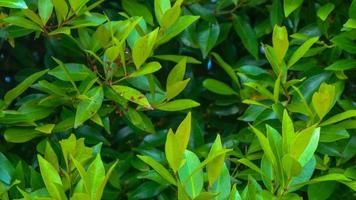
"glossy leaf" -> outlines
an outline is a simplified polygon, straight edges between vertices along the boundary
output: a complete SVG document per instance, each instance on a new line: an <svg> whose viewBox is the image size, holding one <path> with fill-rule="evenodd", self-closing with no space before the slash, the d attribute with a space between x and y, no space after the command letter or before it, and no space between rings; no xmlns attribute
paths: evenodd
<svg viewBox="0 0 356 200"><path fill-rule="evenodd" d="M74 124L74 128L76 128L82 124L96 114L96 113L100 108L102 104L103 100L103 96L104 96L102 87L95 87L88 91L83 98L84 98L78 105L76 112L75 120Z"/></svg>
<svg viewBox="0 0 356 200"><path fill-rule="evenodd" d="M150 166L158 173L167 181L171 184L175 185L177 184L173 176L159 163L152 158L147 156L142 156L138 155L138 159L139 158L144 162Z"/></svg>
<svg viewBox="0 0 356 200"><path fill-rule="evenodd" d="M229 86L222 82L218 81L214 79L207 79L203 81L203 86L210 91L221 95L236 95L237 93Z"/></svg>
<svg viewBox="0 0 356 200"><path fill-rule="evenodd" d="M151 109L151 106L148 101L145 95L143 95L140 91L130 87L121 85L113 85L111 88L117 93L121 96L129 101L131 101L146 108Z"/></svg>
<svg viewBox="0 0 356 200"><path fill-rule="evenodd" d="M184 154L184 159L185 161L183 165L179 168L178 172L179 178L182 183L185 190L190 197L193 198L197 197L200 194L203 187L203 172L204 171L200 170L192 175L194 169L198 167L200 164L199 158L192 152L188 150L186 150Z"/></svg>
<svg viewBox="0 0 356 200"><path fill-rule="evenodd" d="M4 100L7 105L10 105L13 100L14 100L30 87L34 82L42 76L47 73L48 70L44 70L33 74L27 78L22 82L14 88L7 92L4 97Z"/></svg>
<svg viewBox="0 0 356 200"><path fill-rule="evenodd" d="M144 36L139 38L134 44L132 54L134 63L137 69L139 69L144 62L145 62L148 57L150 57L155 45L158 32L158 29L155 29L155 30Z"/></svg>
<svg viewBox="0 0 356 200"><path fill-rule="evenodd" d="M155 108L160 109L158 110L171 111L178 111L192 108L196 107L200 105L198 102L188 99L181 99L177 100L171 101L170 102L155 106Z"/></svg>

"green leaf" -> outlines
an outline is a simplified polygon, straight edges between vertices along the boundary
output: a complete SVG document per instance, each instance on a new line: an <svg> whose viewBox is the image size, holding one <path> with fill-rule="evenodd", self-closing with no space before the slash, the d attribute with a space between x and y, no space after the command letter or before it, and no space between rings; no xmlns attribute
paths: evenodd
<svg viewBox="0 0 356 200"><path fill-rule="evenodd" d="M166 96L168 101L172 99L181 93L185 88L189 82L190 80L190 78L187 79L182 81L179 81L171 85L168 85L167 87L167 91Z"/></svg>
<svg viewBox="0 0 356 200"><path fill-rule="evenodd" d="M172 7L168 9L164 12L160 22L162 29L166 29L168 28L175 23L178 19L181 13L181 8L180 8L183 2L183 0L177 0Z"/></svg>
<svg viewBox="0 0 356 200"><path fill-rule="evenodd" d="M291 151L292 146L295 139L295 135L293 122L292 121L288 114L287 110L284 110L283 115L282 126L282 130L283 150L284 154L286 154Z"/></svg>
<svg viewBox="0 0 356 200"><path fill-rule="evenodd" d="M181 166L178 171L179 178L185 190L190 197L193 198L197 197L201 192L203 187L203 172L204 171L200 170L193 175L192 174L194 169L195 169L201 164L199 158L192 152L188 150L186 150L184 154L184 161L185 159L184 165Z"/></svg>
<svg viewBox="0 0 356 200"><path fill-rule="evenodd" d="M306 53L311 47L314 43L318 41L319 37L312 37L303 43L292 55L288 62L287 67L290 68L292 66L303 57Z"/></svg>
<svg viewBox="0 0 356 200"><path fill-rule="evenodd" d="M237 94L231 87L224 83L216 80L214 79L207 79L203 81L203 86L210 91L216 93L216 94L225 95L237 95Z"/></svg>
<svg viewBox="0 0 356 200"><path fill-rule="evenodd" d="M153 21L153 17L151 13L149 8L147 7L145 3L139 2L136 0L123 0L122 3L123 9L131 16L142 16L147 23L151 25L154 25Z"/></svg>
<svg viewBox="0 0 356 200"><path fill-rule="evenodd" d="M45 125L37 126L35 129L35 130L43 133L48 134L52 133L53 127L54 129L55 124L43 124Z"/></svg>
<svg viewBox="0 0 356 200"><path fill-rule="evenodd" d="M297 176L301 173L302 169L302 167L298 161L292 156L288 154L284 155L286 156L283 156L282 160L284 172L286 173L288 179L289 181L292 177Z"/></svg>
<svg viewBox="0 0 356 200"><path fill-rule="evenodd" d="M23 17L17 16L9 16L11 17L7 17L4 19L2 20L12 25L18 26L19 27L23 27L23 28L37 31L41 31L41 27L39 26L35 23Z"/></svg>
<svg viewBox="0 0 356 200"><path fill-rule="evenodd" d="M165 144L165 155L169 165L172 169L175 174L178 170L182 162L183 158L183 154L179 151L178 150L180 147L176 136L171 129L168 132Z"/></svg>
<svg viewBox="0 0 356 200"><path fill-rule="evenodd" d="M180 17L175 24L174 24L161 35L161 33L158 37L157 41L157 45L160 45L167 42L179 34L183 31L194 22L199 19L199 16L192 16L186 15Z"/></svg>
<svg viewBox="0 0 356 200"><path fill-rule="evenodd" d="M356 1L354 0L353 0L349 8L349 12L348 13L350 18L355 19L356 19L356 13L355 15L356 11Z"/></svg>
<svg viewBox="0 0 356 200"><path fill-rule="evenodd" d="M146 64L145 64L139 69L130 74L129 75L130 78L141 76L148 74L151 74L161 69L161 64L157 62L150 62Z"/></svg>
<svg viewBox="0 0 356 200"><path fill-rule="evenodd" d="M275 25L273 30L273 34L272 38L273 46L274 51L278 60L278 63L282 63L283 60L285 56L289 46L288 33L286 27L281 27L277 25Z"/></svg>
<svg viewBox="0 0 356 200"><path fill-rule="evenodd" d="M46 24L50 17L52 13L53 9L53 7L52 0L38 0L38 7L39 15L44 25L45 24Z"/></svg>
<svg viewBox="0 0 356 200"><path fill-rule="evenodd" d="M240 86L240 84L237 76L235 72L232 67L221 58L217 53L213 52L211 54L216 60L220 67L224 68L223 69L233 81L237 86Z"/></svg>
<svg viewBox="0 0 356 200"><path fill-rule="evenodd" d="M317 10L317 16L323 21L325 21L331 12L334 10L335 6L335 5L331 3L328 3L324 5Z"/></svg>
<svg viewBox="0 0 356 200"><path fill-rule="evenodd" d="M79 12L81 8L82 9L89 0L68 0L68 1L70 4L72 10L76 12L74 13L78 13L78 10Z"/></svg>
<svg viewBox="0 0 356 200"><path fill-rule="evenodd" d="M230 196L228 200L242 200L240 195L237 189L236 188L236 184L234 184L231 191Z"/></svg>
<svg viewBox="0 0 356 200"><path fill-rule="evenodd" d="M256 59L258 59L258 43L256 34L254 30L249 23L239 16L235 16L234 14L234 17L233 26L237 34L240 38L244 46L252 56Z"/></svg>
<svg viewBox="0 0 356 200"><path fill-rule="evenodd" d="M346 28L352 29L356 29L356 20L354 19L348 19L343 26Z"/></svg>
<svg viewBox="0 0 356 200"><path fill-rule="evenodd" d="M325 70L340 71L344 70L348 70L356 68L356 60L352 59L342 59L337 61L325 68Z"/></svg>
<svg viewBox="0 0 356 200"><path fill-rule="evenodd" d="M250 125L250 126L257 137L261 146L261 147L264 152L264 153L268 159L272 164L274 166L276 166L276 158L273 152L270 144L268 140L264 134L254 127Z"/></svg>
<svg viewBox="0 0 356 200"><path fill-rule="evenodd" d="M68 6L65 0L52 0L53 5L55 9L57 20L60 24L64 19L65 21L68 11Z"/></svg>
<svg viewBox="0 0 356 200"><path fill-rule="evenodd" d="M154 5L155 15L157 20L160 25L162 21L162 18L164 14L167 10L171 8L171 5L170 0L154 0Z"/></svg>
<svg viewBox="0 0 356 200"><path fill-rule="evenodd" d="M201 64L201 61L198 60L194 58L189 56L179 55L154 55L153 57L163 60L170 61L178 63L179 62L185 57L187 58L187 59L186 63L197 64Z"/></svg>
<svg viewBox="0 0 356 200"><path fill-rule="evenodd" d="M64 191L62 187L62 181L57 171L49 162L45 160L42 156L39 155L37 156L41 173L41 175L45 185L48 192L51 196L52 197L56 199L66 199L65 196Z"/></svg>
<svg viewBox="0 0 356 200"><path fill-rule="evenodd" d="M90 14L86 15L81 15L80 17L76 18L75 18L68 23L72 29L77 28L93 26L98 26L106 21L107 19L104 15L97 13L95 13L91 12ZM99 2L101 1L96 1ZM76 1L78 0L74 0Z"/></svg>
<svg viewBox="0 0 356 200"><path fill-rule="evenodd" d="M184 57L175 65L169 73L167 79L166 84L166 88L167 88L172 85L178 82L183 80L186 69L186 63L187 59L188 58Z"/></svg>
<svg viewBox="0 0 356 200"><path fill-rule="evenodd" d="M333 106L334 104L334 99L336 96L336 89L334 85L329 85L325 83L322 83L320 86L319 90L313 94L312 98L312 102L314 109L321 120L325 116Z"/></svg>
<svg viewBox="0 0 356 200"><path fill-rule="evenodd" d="M315 128L315 126L312 126L305 129L298 133L297 134L292 147L290 154L295 158L298 160L302 167L304 167L314 155L314 153L317 147L319 142L320 132L320 128Z"/></svg>
<svg viewBox="0 0 356 200"><path fill-rule="evenodd" d="M32 128L27 128L13 127L15 128L10 128L6 129L4 133L4 137L7 142L18 143L23 143L33 139L41 135L41 133L40 132L35 130Z"/></svg>
<svg viewBox="0 0 356 200"><path fill-rule="evenodd" d="M284 0L284 11L285 17L287 17L295 10L299 7L300 7L303 2L303 0Z"/></svg>
<svg viewBox="0 0 356 200"><path fill-rule="evenodd" d="M96 199L98 200L102 199L102 194L103 196L105 186L109 180L110 177L118 163L118 161L115 161L111 166L107 172L104 179L101 184L97 190L96 195Z"/></svg>
<svg viewBox="0 0 356 200"><path fill-rule="evenodd" d="M5 94L4 99L6 105L10 105L12 101L16 99L19 96L26 90L38 79L42 76L47 73L48 70L43 70L33 74L28 77L14 88L9 91Z"/></svg>
<svg viewBox="0 0 356 200"><path fill-rule="evenodd" d="M133 102L144 107L148 109L150 109L152 108L147 99L145 95L144 95L139 91L133 88L127 86L119 85L114 85L110 87L121 96L129 101Z"/></svg>
<svg viewBox="0 0 356 200"><path fill-rule="evenodd" d="M144 36L139 38L134 44L132 52L132 55L134 63L137 69L139 69L144 62L145 62L147 58L151 56L156 40L158 33L158 28Z"/></svg>
<svg viewBox="0 0 356 200"><path fill-rule="evenodd" d="M100 154L98 154L94 160L90 165L87 171L87 178L90 195L92 198L93 200L93 197L97 197L95 199L99 200L101 197L98 198L98 186L101 186L103 183L105 179L105 169L102 161L101 160Z"/></svg>
<svg viewBox="0 0 356 200"><path fill-rule="evenodd" d="M176 138L178 142L179 146L179 148L175 150L178 151L179 151L181 155L183 155L188 145L191 131L191 113L189 112L185 118L180 124L176 131Z"/></svg>
<svg viewBox="0 0 356 200"><path fill-rule="evenodd" d="M223 148L220 137L218 134L209 152L207 159L209 158L213 158L213 157L215 158L208 163L207 164L207 173L209 185L211 187L219 177L221 174L224 166L225 154L222 154L218 156L215 155L220 152Z"/></svg>
<svg viewBox="0 0 356 200"><path fill-rule="evenodd" d="M356 110L347 110L347 111L337 114L331 117L320 124L320 126L324 126L336 123L349 118L356 117Z"/></svg>
<svg viewBox="0 0 356 200"><path fill-rule="evenodd" d="M85 94L84 98L78 105L76 112L75 120L74 124L74 128L76 128L86 121L87 120L94 116L96 113L100 108L102 104L104 95L102 87L95 87L90 90Z"/></svg>
<svg viewBox="0 0 356 200"><path fill-rule="evenodd" d="M10 161L6 158L4 154L0 152L0 164L1 162L0 169L0 180L3 184L4 183L8 185L11 185L15 172L15 170Z"/></svg>
<svg viewBox="0 0 356 200"><path fill-rule="evenodd" d="M199 106L200 105L198 102L188 99L179 99L174 101L173 101L162 104L155 106L154 107L160 110L167 111L178 111L188 109Z"/></svg>
<svg viewBox="0 0 356 200"><path fill-rule="evenodd" d="M169 171L164 168L164 166L163 166L152 158L147 156L142 156L138 155L137 157L141 159L144 162L150 166L159 174L167 181L171 184L173 185L177 185L177 184L174 178L169 172Z"/></svg>
<svg viewBox="0 0 356 200"><path fill-rule="evenodd" d="M215 182L211 189L211 191L219 194L213 199L216 200L225 200L229 197L231 185L231 183L229 171L225 164L224 164L219 177L218 178Z"/></svg>
<svg viewBox="0 0 356 200"><path fill-rule="evenodd" d="M205 22L205 21L201 23L199 27L198 38L198 42L200 47L201 53L202 51L203 58L207 58L206 57L210 51L215 45L218 39L220 31L220 27L218 23L216 21L215 23L211 22Z"/></svg>
<svg viewBox="0 0 356 200"><path fill-rule="evenodd" d="M47 73L63 81L70 81L71 78L74 81L82 81L86 79L91 72L90 71L85 65L76 63L64 63L62 67L60 66L58 66L52 69ZM64 67L67 69L68 73L68 75L66 74L66 70L62 68Z"/></svg>
<svg viewBox="0 0 356 200"><path fill-rule="evenodd" d="M16 8L21 9L26 9L28 8L25 1L23 0L0 0L0 7Z"/></svg>

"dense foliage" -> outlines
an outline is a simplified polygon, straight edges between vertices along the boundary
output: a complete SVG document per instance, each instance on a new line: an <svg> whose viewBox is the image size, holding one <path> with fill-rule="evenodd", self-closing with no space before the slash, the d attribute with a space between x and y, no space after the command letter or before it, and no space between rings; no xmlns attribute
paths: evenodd
<svg viewBox="0 0 356 200"><path fill-rule="evenodd" d="M198 200L311 199L356 199L356 58L356 0L160 0L0 0L0 199L55 200L123 199Z"/></svg>

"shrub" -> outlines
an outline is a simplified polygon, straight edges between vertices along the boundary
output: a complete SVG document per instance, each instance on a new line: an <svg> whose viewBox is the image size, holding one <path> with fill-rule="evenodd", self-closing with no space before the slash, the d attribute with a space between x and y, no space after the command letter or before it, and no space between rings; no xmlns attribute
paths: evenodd
<svg viewBox="0 0 356 200"><path fill-rule="evenodd" d="M354 199L356 188L356 145L355 58L356 1L221 0L217 1L183 0L123 0L119 1L61 0L0 0L1 73L0 130L0 199L188 199L317 199Z"/></svg>

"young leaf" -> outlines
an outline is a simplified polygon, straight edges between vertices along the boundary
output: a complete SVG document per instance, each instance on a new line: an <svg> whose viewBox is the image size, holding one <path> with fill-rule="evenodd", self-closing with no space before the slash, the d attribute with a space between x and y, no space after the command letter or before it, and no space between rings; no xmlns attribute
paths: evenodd
<svg viewBox="0 0 356 200"><path fill-rule="evenodd" d="M284 0L284 11L285 17L287 17L303 3L303 0Z"/></svg>
<svg viewBox="0 0 356 200"><path fill-rule="evenodd" d="M166 29L170 27L170 26L176 22L179 17L181 13L181 8L180 8L183 2L183 0L177 0L172 7L166 10L163 14L160 24L162 28L162 29Z"/></svg>
<svg viewBox="0 0 356 200"><path fill-rule="evenodd" d="M188 99L179 99L174 101L173 101L162 104L155 106L154 107L160 110L167 111L178 111L187 109L199 106L200 105L198 102Z"/></svg>
<svg viewBox="0 0 356 200"><path fill-rule="evenodd" d="M189 56L179 55L154 55L153 57L163 60L170 61L178 63L185 57L187 58L187 59L186 63L197 64L201 64L201 61L198 60L194 58Z"/></svg>
<svg viewBox="0 0 356 200"><path fill-rule="evenodd" d="M211 191L219 194L213 199L218 200L225 200L229 197L231 185L231 183L229 171L225 164L224 164L220 175L216 181L215 182L211 189Z"/></svg>
<svg viewBox="0 0 356 200"><path fill-rule="evenodd" d="M184 154L184 159L185 161L183 165L179 168L178 172L179 178L185 190L190 197L194 199L196 197L200 194L203 187L203 172L201 169L193 175L192 174L194 169L195 169L201 164L198 157L192 152L188 150L186 150Z"/></svg>
<svg viewBox="0 0 356 200"><path fill-rule="evenodd" d="M149 62L139 69L130 74L129 75L130 78L141 76L148 74L151 74L159 70L160 68L161 70L161 64L157 62Z"/></svg>
<svg viewBox="0 0 356 200"><path fill-rule="evenodd" d="M294 141L291 151L291 155L298 160L302 167L304 167L314 155L314 153L318 145L320 134L320 128L315 128L315 126L311 126L303 130L299 133L297 135Z"/></svg>
<svg viewBox="0 0 356 200"><path fill-rule="evenodd" d="M168 101L172 99L181 93L185 88L190 80L190 78L187 79L182 81L179 81L171 85L168 85L167 90L166 96Z"/></svg>
<svg viewBox="0 0 356 200"><path fill-rule="evenodd" d="M144 162L150 166L159 174L167 181L171 184L173 185L177 185L177 184L174 178L169 172L169 171L164 168L164 166L163 166L152 158L147 156L142 156L138 155L137 157L141 159Z"/></svg>
<svg viewBox="0 0 356 200"><path fill-rule="evenodd" d="M216 93L216 94L225 95L237 95L237 94L231 87L224 83L216 80L214 79L207 79L203 81L203 86L210 91Z"/></svg>
<svg viewBox="0 0 356 200"><path fill-rule="evenodd" d="M179 18L175 24L174 24L167 30L162 35L160 34L158 38L157 45L160 45L167 42L179 34L183 31L194 22L199 19L199 16L193 16L185 15L187 16L183 16L179 17Z"/></svg>
<svg viewBox="0 0 356 200"><path fill-rule="evenodd" d="M68 12L68 6L65 0L52 0L53 5L56 13L57 21L60 23L64 20L66 19Z"/></svg>
<svg viewBox="0 0 356 200"><path fill-rule="evenodd" d="M187 59L188 58L184 57L175 65L169 73L167 79L166 84L166 88L168 88L168 86L172 85L179 81L181 81L183 80L186 69L186 63Z"/></svg>
<svg viewBox="0 0 356 200"><path fill-rule="evenodd" d="M84 98L78 105L76 112L75 120L74 124L74 128L76 128L96 114L96 113L100 108L101 107L104 96L102 87L95 87L90 90L85 94Z"/></svg>
<svg viewBox="0 0 356 200"><path fill-rule="evenodd" d="M273 46L274 51L278 60L278 63L282 63L289 46L288 33L286 27L281 27L277 25L276 24L273 30L273 34L272 38Z"/></svg>
<svg viewBox="0 0 356 200"><path fill-rule="evenodd" d="M42 70L44 71L37 72L33 74L27 78L22 82L14 88L7 92L4 97L4 101L6 105L10 105L13 100L19 96L26 90L38 79L42 76L47 73L48 70Z"/></svg>
<svg viewBox="0 0 356 200"><path fill-rule="evenodd" d="M292 55L288 62L287 67L288 68L289 68L295 64L296 62L300 60L311 47L314 43L318 41L319 37L313 37L304 42Z"/></svg>
<svg viewBox="0 0 356 200"><path fill-rule="evenodd" d="M57 171L49 162L45 160L42 156L39 155L37 156L41 173L44 183L48 192L51 196L52 197L56 199L67 199L65 196L63 188L61 188L62 184L62 181Z"/></svg>
<svg viewBox="0 0 356 200"><path fill-rule="evenodd" d="M180 147L176 150L178 151L183 155L188 145L190 137L191 129L191 113L189 112L185 118L180 124L176 131L176 138L178 142L179 146Z"/></svg>
<svg viewBox="0 0 356 200"><path fill-rule="evenodd" d="M179 151L178 150L180 147L176 136L171 129L168 132L165 145L165 155L169 165L172 169L175 174L178 170L182 162L183 158L183 154Z"/></svg>
<svg viewBox="0 0 356 200"><path fill-rule="evenodd" d="M211 162L207 163L207 173L209 185L211 188L215 182L221 174L221 172L225 164L224 165L225 154L222 154L218 156L215 156L216 154L222 150L223 150L223 147L221 142L220 135L217 135L217 136L210 150L207 158L210 158L215 157Z"/></svg>
<svg viewBox="0 0 356 200"><path fill-rule="evenodd" d="M328 3L324 5L317 10L317 16L323 21L325 21L331 12L334 10L335 6L335 5L331 3Z"/></svg>
<svg viewBox="0 0 356 200"><path fill-rule="evenodd" d="M171 5L170 0L154 0L154 5L155 15L157 20L160 25L161 25L162 21L162 18L166 11L171 8Z"/></svg>
<svg viewBox="0 0 356 200"><path fill-rule="evenodd" d="M139 69L141 66L151 54L153 50L156 40L158 33L158 29L155 29L155 30L144 36L138 39L134 44L132 52L132 55L134 63L137 69Z"/></svg>
<svg viewBox="0 0 356 200"><path fill-rule="evenodd" d="M286 173L288 179L289 181L292 177L297 176L301 173L302 169L302 167L298 161L292 156L288 154L286 154L283 158L282 160L284 172Z"/></svg>
<svg viewBox="0 0 356 200"><path fill-rule="evenodd" d="M115 85L111 86L113 90L121 96L129 101L133 102L146 108L150 109L152 108L147 99L145 95L144 95L139 91L133 88L127 86L119 85Z"/></svg>
<svg viewBox="0 0 356 200"><path fill-rule="evenodd" d="M53 9L53 7L52 0L38 0L38 7L39 15L44 25L45 24L46 24L52 13Z"/></svg>
<svg viewBox="0 0 356 200"><path fill-rule="evenodd" d="M26 9L28 8L25 1L23 0L0 0L0 7L16 8L21 9Z"/></svg>
<svg viewBox="0 0 356 200"><path fill-rule="evenodd" d="M347 111L337 114L331 117L320 124L320 126L324 126L336 123L349 118L356 117L356 110L347 110Z"/></svg>
<svg viewBox="0 0 356 200"><path fill-rule="evenodd" d="M87 171L88 188L90 192L90 196L93 198L94 196L96 200L102 199L99 197L98 199L98 186L101 186L103 183L105 179L105 169L102 161L101 160L100 154L98 154L94 160L90 165Z"/></svg>
<svg viewBox="0 0 356 200"><path fill-rule="evenodd" d="M322 83L320 86L319 90L313 94L312 99L312 103L315 110L320 119L321 119L327 114L334 104L334 99L336 95L336 90L334 85L329 85L325 83Z"/></svg>
<svg viewBox="0 0 356 200"><path fill-rule="evenodd" d="M276 159L275 155L274 155L272 150L271 145L270 145L268 140L264 134L254 127L250 125L250 126L257 137L261 146L261 147L268 159L272 164L274 166L276 166Z"/></svg>
<svg viewBox="0 0 356 200"><path fill-rule="evenodd" d="M287 110L284 110L283 114L282 127L283 148L284 155L285 154L287 154L291 150L293 142L294 142L295 136L294 128L293 123L291 119L288 114Z"/></svg>

